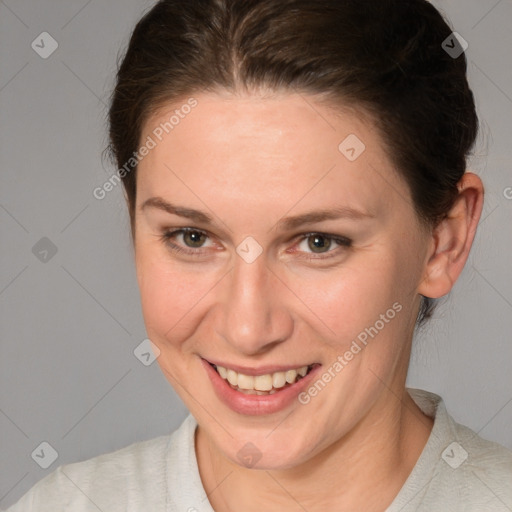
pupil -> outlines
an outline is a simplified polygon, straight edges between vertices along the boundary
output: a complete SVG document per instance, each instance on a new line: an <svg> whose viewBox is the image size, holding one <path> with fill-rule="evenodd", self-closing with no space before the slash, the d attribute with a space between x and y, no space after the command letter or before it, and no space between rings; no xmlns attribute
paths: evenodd
<svg viewBox="0 0 512 512"><path fill-rule="evenodd" d="M188 246L189 245L193 247L200 247L202 241L201 240L201 236L202 238L203 234L198 232L187 232L186 231L184 239ZM188 241L191 241L190 245Z"/></svg>
<svg viewBox="0 0 512 512"><path fill-rule="evenodd" d="M328 238L321 235L315 235L310 237L310 243L308 244L310 248L311 249L315 252L316 249L325 249L325 250L329 249L331 243L329 238L328 240ZM317 251L320 252L325 252L323 251Z"/></svg>

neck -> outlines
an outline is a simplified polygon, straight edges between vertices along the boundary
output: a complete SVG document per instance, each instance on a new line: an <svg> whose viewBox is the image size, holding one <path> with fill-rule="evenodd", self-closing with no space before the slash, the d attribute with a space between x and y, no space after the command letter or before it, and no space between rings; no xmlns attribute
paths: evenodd
<svg viewBox="0 0 512 512"><path fill-rule="evenodd" d="M314 512L329 508L347 511L381 512L387 508L399 491L412 470L428 439L433 423L432 419L425 416L410 397L403 384L399 389L384 388L378 401L361 421L346 435L304 464L285 470L252 470L239 466L222 455L198 426L196 448L201 479L215 512L229 512L237 510L258 511L306 510Z"/></svg>

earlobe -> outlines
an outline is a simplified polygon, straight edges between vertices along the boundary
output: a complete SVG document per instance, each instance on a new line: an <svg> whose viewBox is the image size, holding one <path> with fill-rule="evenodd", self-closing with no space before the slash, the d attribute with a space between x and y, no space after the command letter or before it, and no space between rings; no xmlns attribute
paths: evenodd
<svg viewBox="0 0 512 512"><path fill-rule="evenodd" d="M429 252L422 281L418 289L419 294L432 298L439 298L449 293L460 274L467 260L475 235L482 209L484 192L482 181L478 176L470 172L466 172L458 183L459 193L452 207L445 217L433 230Z"/></svg>

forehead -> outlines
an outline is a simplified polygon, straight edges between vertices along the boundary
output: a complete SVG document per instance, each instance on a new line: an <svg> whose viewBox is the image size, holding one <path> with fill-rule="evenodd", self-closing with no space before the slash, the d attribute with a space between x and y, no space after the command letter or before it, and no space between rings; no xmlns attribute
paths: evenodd
<svg viewBox="0 0 512 512"><path fill-rule="evenodd" d="M147 120L143 129L143 135L157 131L157 137L167 139L168 145L173 145L185 152L197 147L199 140L215 153L221 153L226 144L236 143L238 148L243 148L265 157L270 152L273 156L298 158L309 155L315 147L324 154L337 155L340 137L356 132L374 151L380 144L379 137L367 116L346 106L340 106L336 109L325 104L319 103L318 98L299 94L275 93L269 96L257 95L234 95L226 93L220 94L202 94L194 97L195 107L189 107L190 99L184 99L162 108ZM230 155L230 160L245 157L244 152Z"/></svg>
<svg viewBox="0 0 512 512"><path fill-rule="evenodd" d="M289 93L269 96L237 96L226 94L202 94L194 96L195 107L184 108L190 101L175 102L162 109L145 123L141 140L151 137L156 145L139 164L137 180L140 200L149 195L176 197L176 189L190 192L236 204L254 197L271 207L280 201L283 209L292 208L292 203L300 200L303 206L321 201L342 203L346 206L363 207L376 210L388 203L393 194L408 195L407 187L393 170L376 129L368 118L348 108L334 109L310 96Z"/></svg>

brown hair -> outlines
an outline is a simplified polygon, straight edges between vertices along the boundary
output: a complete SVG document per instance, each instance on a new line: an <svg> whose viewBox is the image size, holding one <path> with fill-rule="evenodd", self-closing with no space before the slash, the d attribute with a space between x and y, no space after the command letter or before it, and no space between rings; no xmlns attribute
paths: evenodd
<svg viewBox="0 0 512 512"><path fill-rule="evenodd" d="M195 93L222 88L233 92L263 87L271 90L286 89L303 93L326 95L336 103L360 107L374 119L388 153L396 168L409 185L415 209L420 219L428 225L435 225L448 212L457 194L457 184L466 169L466 159L475 141L478 125L473 96L466 78L466 59L464 53L453 59L441 45L453 32L440 13L427 0L229 0L160 0L136 25L118 72L109 112L110 153L118 168L129 169L122 175L134 237L136 190L136 163L132 157L140 143L141 131L145 121L163 105ZM423 297L417 323L422 323L433 312L434 300Z"/></svg>

